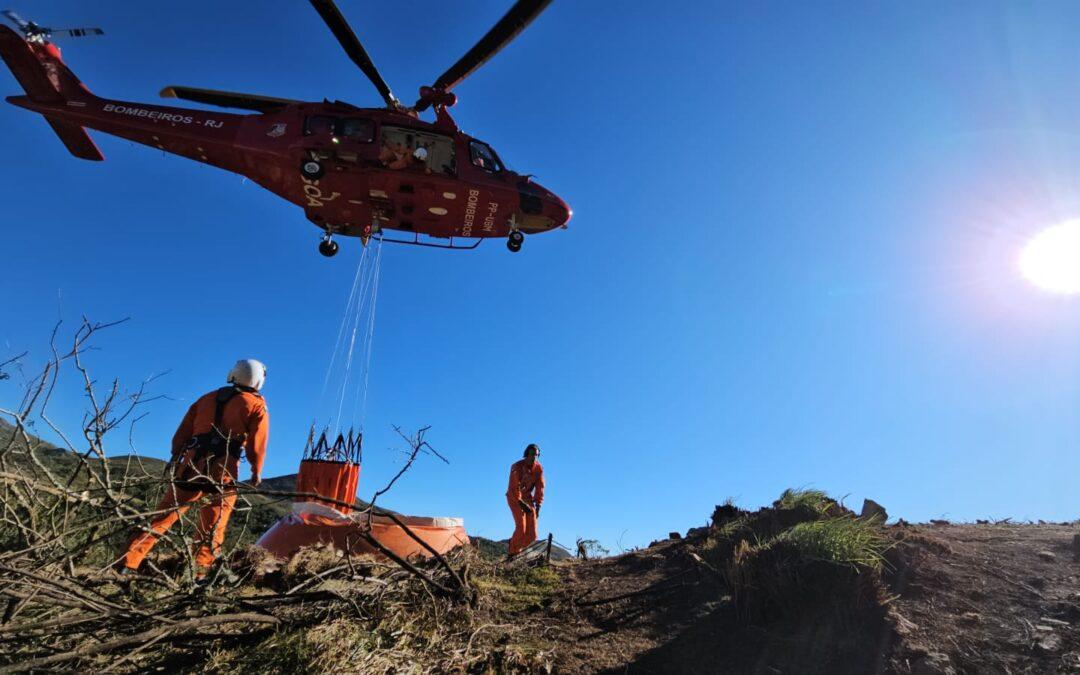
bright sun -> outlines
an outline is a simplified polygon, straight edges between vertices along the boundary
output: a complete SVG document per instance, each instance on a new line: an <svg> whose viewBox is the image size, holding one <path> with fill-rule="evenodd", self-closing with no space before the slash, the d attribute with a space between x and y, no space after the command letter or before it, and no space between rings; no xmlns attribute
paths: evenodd
<svg viewBox="0 0 1080 675"><path fill-rule="evenodd" d="M1080 294L1080 219L1074 219L1046 229L1030 240L1021 253L1019 264L1022 275L1037 286L1048 291L1066 294Z"/></svg>

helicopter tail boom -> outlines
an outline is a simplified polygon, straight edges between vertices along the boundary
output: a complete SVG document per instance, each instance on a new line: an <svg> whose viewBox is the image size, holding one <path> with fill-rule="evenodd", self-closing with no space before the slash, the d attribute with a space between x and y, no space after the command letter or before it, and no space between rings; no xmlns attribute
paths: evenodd
<svg viewBox="0 0 1080 675"><path fill-rule="evenodd" d="M41 104L65 104L73 106L85 105L86 101L96 99L62 61L59 49L50 43L31 43L6 26L0 26L0 56L26 92L29 101ZM93 161L100 161L104 158L86 131L77 124L45 115L47 121L70 152L76 157Z"/></svg>

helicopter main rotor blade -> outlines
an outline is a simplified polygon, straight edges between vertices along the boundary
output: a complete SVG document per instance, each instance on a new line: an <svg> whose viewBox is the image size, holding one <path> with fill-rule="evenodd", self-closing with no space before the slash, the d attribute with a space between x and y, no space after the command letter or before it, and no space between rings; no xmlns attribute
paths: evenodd
<svg viewBox="0 0 1080 675"><path fill-rule="evenodd" d="M332 0L310 0L311 4L320 15L351 59L364 73L376 88L386 103L392 107L397 107L399 103L384 80L348 23Z"/></svg>
<svg viewBox="0 0 1080 675"><path fill-rule="evenodd" d="M550 4L552 0L518 0L512 8L460 59L437 79L432 87L445 91L449 91L481 66L508 44L519 34ZM425 110L428 104L422 99L416 103L416 110Z"/></svg>
<svg viewBox="0 0 1080 675"><path fill-rule="evenodd" d="M263 113L276 111L289 105L300 103L299 101L293 100L232 92L176 86L168 86L161 90L160 96L167 98L176 98L194 102L229 108L245 109Z"/></svg>

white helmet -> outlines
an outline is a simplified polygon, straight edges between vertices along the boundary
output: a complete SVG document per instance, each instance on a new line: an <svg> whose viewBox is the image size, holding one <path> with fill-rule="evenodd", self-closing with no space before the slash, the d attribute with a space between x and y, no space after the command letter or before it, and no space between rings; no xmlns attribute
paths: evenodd
<svg viewBox="0 0 1080 675"><path fill-rule="evenodd" d="M251 359L244 359L237 362L228 374L227 381L229 383L247 387L257 390L261 390L265 382L267 371L265 364L257 360Z"/></svg>
<svg viewBox="0 0 1080 675"><path fill-rule="evenodd" d="M417 147L413 153L413 157L418 161L425 162L428 158L428 152L426 148L422 147Z"/></svg>

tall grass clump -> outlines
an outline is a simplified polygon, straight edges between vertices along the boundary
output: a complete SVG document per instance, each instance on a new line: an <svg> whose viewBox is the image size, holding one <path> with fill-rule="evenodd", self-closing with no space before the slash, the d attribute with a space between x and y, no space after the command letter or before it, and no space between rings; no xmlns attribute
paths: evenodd
<svg viewBox="0 0 1080 675"><path fill-rule="evenodd" d="M798 617L825 616L842 621L881 610L883 594L882 572L886 565L885 557L888 541L878 522L860 520L821 490L788 489L769 507L749 513L724 504L717 507L709 534L699 546L700 555L714 568L719 570L740 617L748 622L783 617L796 621Z"/></svg>
<svg viewBox="0 0 1080 675"><path fill-rule="evenodd" d="M875 523L847 517L799 523L780 535L779 539L790 542L807 558L820 561L865 568L880 571L884 562L884 554L888 546L878 527Z"/></svg>
<svg viewBox="0 0 1080 675"><path fill-rule="evenodd" d="M774 508L783 509L790 509L807 508L819 513L825 513L835 503L823 490L809 489L797 489L787 488L774 504Z"/></svg>

